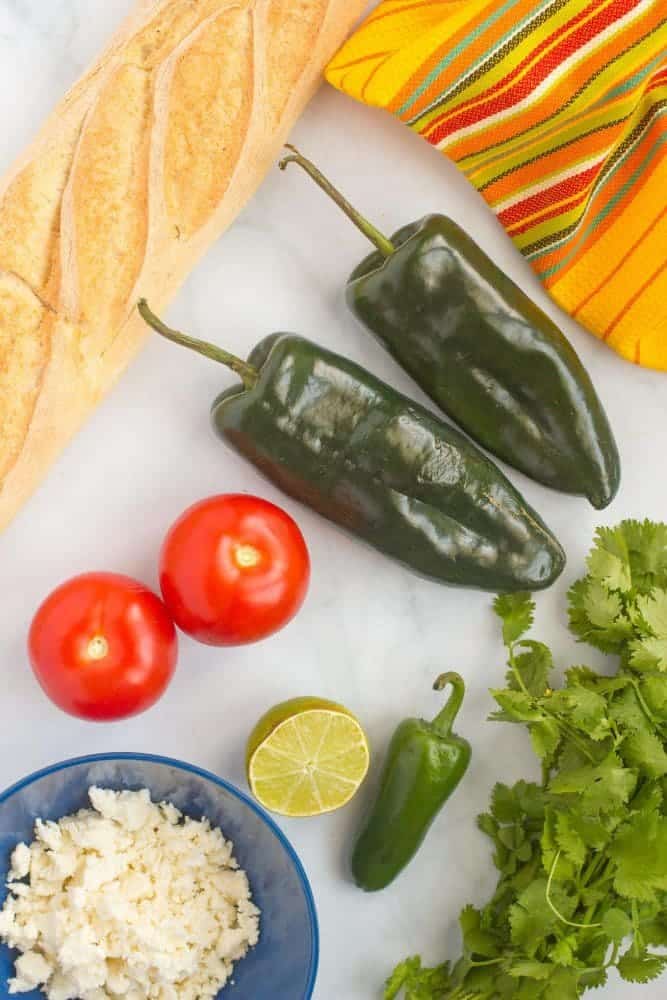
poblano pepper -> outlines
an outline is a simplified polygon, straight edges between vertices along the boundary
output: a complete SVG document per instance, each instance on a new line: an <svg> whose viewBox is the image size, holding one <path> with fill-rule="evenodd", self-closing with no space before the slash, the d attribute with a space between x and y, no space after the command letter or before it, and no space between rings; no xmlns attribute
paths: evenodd
<svg viewBox="0 0 667 1000"><path fill-rule="evenodd" d="M461 707L465 691L463 679L457 673L445 673L435 682L434 689L439 691L451 684L453 690L446 705L433 722L413 717L403 721L395 732L390 744L377 797L363 830L356 843L352 858L352 871L356 884L366 891L377 891L389 885L414 857L439 812L455 790L465 774L471 760L471 746L466 740L452 733L452 727Z"/></svg>
<svg viewBox="0 0 667 1000"><path fill-rule="evenodd" d="M453 220L436 213L400 229L389 239L362 217L309 160L293 149L280 165L296 162L315 180L377 248L354 270L346 288L349 308L443 411L484 447L542 484L567 493L586 496L595 508L605 508L616 495L620 482L620 461L612 430L590 378L575 351L555 324L484 252Z"/></svg>
<svg viewBox="0 0 667 1000"><path fill-rule="evenodd" d="M218 434L284 491L422 575L435 580L496 591L532 590L549 586L563 570L565 559L561 546L500 470L462 434L378 379L358 365L307 340L288 334L277 334L264 339L245 362L216 347L168 329L140 302L143 319L164 336L233 368L243 381L225 392L213 403L213 422Z"/></svg>

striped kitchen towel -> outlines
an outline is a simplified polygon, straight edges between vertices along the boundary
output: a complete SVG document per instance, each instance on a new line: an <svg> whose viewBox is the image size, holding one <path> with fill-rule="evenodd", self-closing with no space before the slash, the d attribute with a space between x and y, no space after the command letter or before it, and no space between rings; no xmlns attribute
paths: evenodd
<svg viewBox="0 0 667 1000"><path fill-rule="evenodd" d="M623 356L635 362L667 371L667 0L384 0L331 63L327 75L332 84L361 101L390 110L453 160L483 196L558 303Z"/></svg>

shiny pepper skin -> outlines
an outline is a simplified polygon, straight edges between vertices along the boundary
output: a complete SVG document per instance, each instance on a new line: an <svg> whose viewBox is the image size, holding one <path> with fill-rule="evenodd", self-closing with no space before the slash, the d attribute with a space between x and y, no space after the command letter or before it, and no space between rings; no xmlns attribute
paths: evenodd
<svg viewBox="0 0 667 1000"><path fill-rule="evenodd" d="M219 435L287 493L416 572L434 580L496 591L534 590L549 586L564 568L564 554L558 542L498 468L462 434L355 363L305 339L286 334L269 337L250 354L249 363L260 372L254 388L228 390L213 405L213 423Z"/></svg>
<svg viewBox="0 0 667 1000"><path fill-rule="evenodd" d="M280 166L297 163L377 248L351 273L346 295L349 308L436 404L479 444L540 483L566 493L586 496L595 508L604 508L614 499L620 485L620 462L616 443L605 412L589 376L568 340L550 318L499 268L455 221L437 213L404 227L389 238L363 217L311 161L292 146Z"/></svg>
<svg viewBox="0 0 667 1000"><path fill-rule="evenodd" d="M562 571L566 560L561 546L536 513L489 458L459 432L352 361L303 338L288 334L274 334L259 343L246 362L216 346L167 328L142 299L138 310L148 324L163 336L223 364L237 373L241 382L220 395L211 408L214 427L221 438L253 464L285 492L419 574L436 581L496 591L536 590L550 586Z"/></svg>
<svg viewBox="0 0 667 1000"><path fill-rule="evenodd" d="M434 821L465 775L471 760L471 746L466 740L452 733L452 727L461 707L465 691L463 679L456 673L447 673L438 678L434 686L437 691L451 684L453 691L441 713L431 722L417 718L406 719L399 725L390 743L377 796L355 846L352 857L352 871L357 886L369 892L385 889L413 859Z"/></svg>
<svg viewBox="0 0 667 1000"><path fill-rule="evenodd" d="M594 507L601 510L612 502L620 485L620 460L611 427L591 380L574 349L552 320L508 277L454 221L438 214L397 231L390 239L396 250L388 259L378 252L367 257L353 273L346 290L349 308L443 411L485 448L539 482L562 492L586 496Z"/></svg>

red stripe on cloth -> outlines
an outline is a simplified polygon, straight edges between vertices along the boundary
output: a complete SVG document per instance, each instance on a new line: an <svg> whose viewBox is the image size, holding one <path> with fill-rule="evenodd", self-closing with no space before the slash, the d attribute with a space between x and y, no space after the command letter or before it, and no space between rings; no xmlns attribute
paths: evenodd
<svg viewBox="0 0 667 1000"><path fill-rule="evenodd" d="M585 191L571 199L566 201L550 210L546 210L523 224L519 224L514 227L509 227L507 231L510 236L515 237L524 233L545 222L586 202L589 193Z"/></svg>
<svg viewBox="0 0 667 1000"><path fill-rule="evenodd" d="M601 161L578 174L567 178L526 198L498 214L498 218L504 226L515 226L528 216L532 216L543 209L549 209L554 203L576 195L589 186L599 173L604 161Z"/></svg>
<svg viewBox="0 0 667 1000"><path fill-rule="evenodd" d="M614 23L638 6L638 0L615 0L612 4L600 12L548 52L536 66L504 94L484 102L473 112L454 113L454 117L437 127L430 126L423 135L433 144L437 144L460 129L483 120L508 109L521 102L527 97L560 65L581 48Z"/></svg>
<svg viewBox="0 0 667 1000"><path fill-rule="evenodd" d="M637 171L638 166L644 163L647 151L657 142L663 131L663 124L658 117L653 119L645 134L623 165L610 180L606 181L592 196L586 212L587 218L595 222L594 227L583 227L580 233L570 234L561 245L550 252L533 265L538 275L548 287L557 282L569 271L618 220L623 211L631 210L631 201L626 196L617 209L599 220L596 218L601 208L613 199L626 183ZM667 145L640 174L637 183L637 187L644 185L662 165L667 155ZM567 266L559 274L545 278L545 273L561 262L566 257L570 258Z"/></svg>
<svg viewBox="0 0 667 1000"><path fill-rule="evenodd" d="M547 37L518 64L513 70L485 92L484 97L488 98L506 87L508 83L517 78L527 66L536 61L536 57L540 55L558 39L591 14L594 10L607 2L607 0L594 0L591 4L570 20L561 25L557 30ZM430 123L430 127L436 127L446 119L448 115L458 113L463 114L469 107L477 105L483 99L479 94L437 117Z"/></svg>

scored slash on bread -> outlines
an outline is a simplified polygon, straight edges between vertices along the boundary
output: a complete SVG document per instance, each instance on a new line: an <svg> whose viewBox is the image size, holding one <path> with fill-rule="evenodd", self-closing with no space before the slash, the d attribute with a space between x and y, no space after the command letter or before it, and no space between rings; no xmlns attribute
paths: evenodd
<svg viewBox="0 0 667 1000"><path fill-rule="evenodd" d="M141 295L163 309L202 254L228 226L258 186L321 77L323 67L366 7L365 0L143 0L93 67L63 99L29 149L0 185L0 530L9 522L79 426L129 362L147 334L134 306Z"/></svg>

